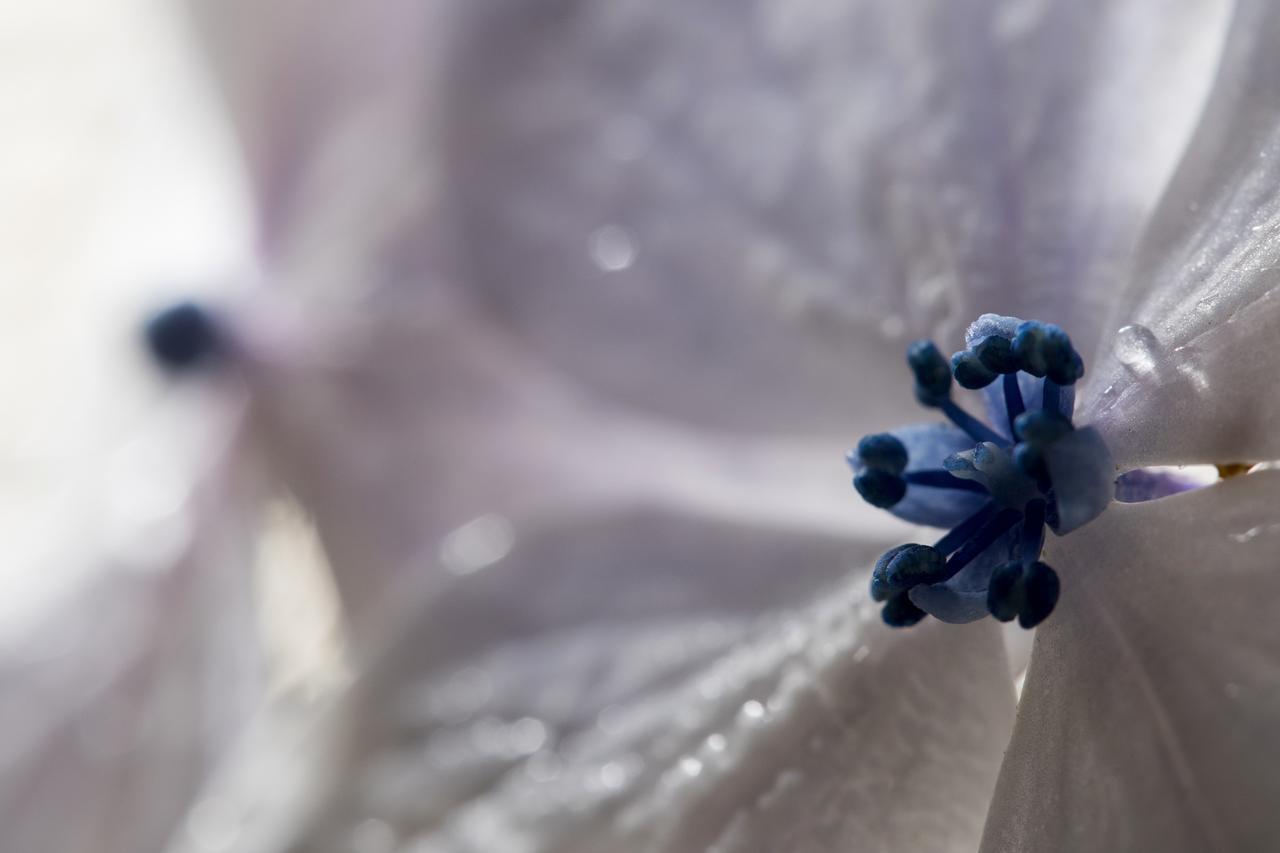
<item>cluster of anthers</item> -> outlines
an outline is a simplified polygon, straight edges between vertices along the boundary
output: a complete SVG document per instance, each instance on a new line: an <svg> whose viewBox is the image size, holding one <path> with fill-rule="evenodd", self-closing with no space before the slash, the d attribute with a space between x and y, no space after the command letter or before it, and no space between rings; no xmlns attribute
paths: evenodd
<svg viewBox="0 0 1280 853"><path fill-rule="evenodd" d="M1097 517L1114 496L1114 471L1108 451L1095 430L1072 425L1076 381L1084 375L1084 364L1065 331L1055 325L987 314L969 328L965 347L948 361L931 341L914 341L906 351L919 402L944 414L951 424L924 424L864 437L848 455L857 491L868 502L912 522L951 529L932 545L908 544L892 548L875 563L870 594L883 605L882 617L890 626L912 626L929 614L948 622L968 622L989 615L1031 628L1049 616L1058 601L1060 584L1057 572L1041 560L1046 526L1061 536ZM994 427L965 412L951 397L953 383L983 392Z"/></svg>

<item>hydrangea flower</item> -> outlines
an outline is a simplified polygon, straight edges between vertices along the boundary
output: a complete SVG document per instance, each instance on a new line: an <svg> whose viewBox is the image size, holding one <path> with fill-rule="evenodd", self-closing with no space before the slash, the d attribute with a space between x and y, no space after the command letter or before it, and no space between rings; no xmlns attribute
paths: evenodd
<svg viewBox="0 0 1280 853"><path fill-rule="evenodd" d="M267 444L284 478L315 512L359 638L365 677L308 744L259 783L280 797L294 782L307 809L263 808L246 832L326 851L361 841L424 850L1116 850L1264 850L1276 833L1277 577L1271 557L1277 475L1267 470L1158 500L1101 507L1095 486L1106 474L1163 464L1255 462L1280 458L1274 394L1276 214L1280 15L1261 2L1154 10L1142 3L756 3L436 4L387 2L288 12L234 40L255 83L239 101L263 213L265 272L302 305L304 343L343 341L335 356L269 358L232 316L228 323ZM985 311L1059 324L1090 370L1074 416L1090 443L1065 470L1042 441L1054 507L1031 471L1019 529L1057 511L1041 555L999 580L1022 595L992 597L992 564L905 591L911 605L959 621L973 602L1034 624L1046 614L1024 610L1052 565L1061 595L1039 629L1018 712L1004 643L994 620L890 630L868 588L871 566L901 532L851 505L833 461L849 434L879 434L912 418L900 351L908 333L948 339ZM910 460L942 461L943 438L909 431L862 448L863 493L907 511L919 507ZM1008 485L971 441L951 465L999 499ZM991 446L1023 437L1000 379ZM981 320L960 373L997 365L978 350L1007 320ZM1018 386L1026 410L1055 412L1050 392ZM238 776L225 796L255 803L255 789ZM890 601L908 611L887 563ZM936 359L916 353L917 381Z"/></svg>

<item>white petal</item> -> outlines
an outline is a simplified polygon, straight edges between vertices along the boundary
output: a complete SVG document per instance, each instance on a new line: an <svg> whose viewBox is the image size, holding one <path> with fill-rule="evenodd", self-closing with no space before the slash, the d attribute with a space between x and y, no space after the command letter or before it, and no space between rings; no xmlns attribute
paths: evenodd
<svg viewBox="0 0 1280 853"><path fill-rule="evenodd" d="M1280 200L1274 191L1280 176L1280 118L1274 96L1280 75L1273 48L1280 36L1280 15L1272 3L1241 3L1224 56L1223 68L1195 137L1146 239L1137 275L1113 319L1112 329L1127 326L1115 335L1111 353L1090 384L1086 417L1099 423L1123 468L1154 464L1224 463L1280 459L1280 433L1273 427L1280 414L1280 401L1268 390L1275 385L1275 329L1280 316L1276 269L1280 268Z"/></svg>
<svg viewBox="0 0 1280 853"><path fill-rule="evenodd" d="M525 347L468 310L440 303L427 318L382 317L357 324L348 349L317 357L296 352L283 362L249 364L249 375L257 391L259 424L274 453L276 465L315 514L345 603L358 620L387 602L407 574L423 574L429 583L444 582L451 574L434 559L446 535L480 517L495 516L514 520L580 513L585 521L611 509L639 504L771 527L863 537L887 546L895 532L909 529L864 504L851 486L843 458L849 439L764 438L694 428L605 405L536 361Z"/></svg>
<svg viewBox="0 0 1280 853"><path fill-rule="evenodd" d="M1061 572L1062 590L1059 606L1039 630L1015 728L985 834L983 851L1230 851L1271 849L1280 827L1275 805L1280 795L1280 738L1274 725L1280 710L1280 633L1280 579L1275 560L1280 473L1260 472L1192 492L1142 504L1114 505L1092 524L1062 539L1051 539L1044 558Z"/></svg>
<svg viewBox="0 0 1280 853"><path fill-rule="evenodd" d="M813 603L756 616L757 601L785 584L813 589L820 566L850 559L838 540L770 534L640 514L597 525L598 539L577 528L533 534L534 541L420 612L363 681L352 714L360 723L345 765L327 770L340 786L298 832L319 850L338 849L366 819L383 820L399 840L415 839L422 849L531 851L846 850L850 836L862 839L862 849L973 850L1012 718L1012 692L995 623L957 628L932 623L900 632L884 627L866 591L865 572L821 589ZM705 596L670 583L695 566L735 565L739 583L709 582ZM608 579L622 579L615 595L600 594Z"/></svg>
<svg viewBox="0 0 1280 853"><path fill-rule="evenodd" d="M464 28L446 122L456 138L444 161L461 224L459 277L483 291L550 360L622 398L705 420L769 426L806 418L815 427L848 423L855 398L833 394L846 372L880 407L895 405L866 375L893 362L875 359L876 324L886 315L911 332L938 330L955 346L966 323L984 309L1047 317L1066 325L1087 357L1141 221L1166 179L1207 87L1224 18L1216 3L1153 14L1148 4L1066 3L1031 12L984 3L760 5L749 15L737 4L614 2L584 6L555 18L517 2ZM595 242L617 233L631 246L627 264L600 263ZM638 154L620 158L611 141L623 127L644 138ZM762 394L779 405L759 407Z"/></svg>
<svg viewBox="0 0 1280 853"><path fill-rule="evenodd" d="M423 289L448 276L474 291L557 365L624 401L717 426L811 432L845 430L872 395L887 424L905 421L913 406L899 361L903 336L936 333L955 347L965 324L983 310L1051 319L1067 327L1088 359L1122 263L1189 130L1217 52L1225 3L1196 3L1156 10L1143 2L877 4L851 0L699 4L626 0L587 4L335 2L274 6L210 4L224 33L228 72L258 178L270 268L301 289Z"/></svg>

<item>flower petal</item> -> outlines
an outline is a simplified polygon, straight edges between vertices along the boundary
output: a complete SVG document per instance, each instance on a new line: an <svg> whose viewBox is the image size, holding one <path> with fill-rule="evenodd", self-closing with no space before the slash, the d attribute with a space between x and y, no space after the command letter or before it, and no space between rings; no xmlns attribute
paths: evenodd
<svg viewBox="0 0 1280 853"><path fill-rule="evenodd" d="M563 528L554 523L530 531L501 562L475 573L416 611L359 685L351 715L359 721L345 765L327 769L341 786L293 841L343 839L369 818L385 821L398 839L454 850L670 850L839 849L854 835L878 849L973 850L1012 716L1012 691L995 625L892 631L881 624L861 571L830 585L822 568L865 558L837 539L762 531L645 511ZM811 603L759 613L760 603L797 582ZM690 594L687 580L699 566L712 569L704 589ZM734 566L737 583L724 583L723 566Z"/></svg>
<svg viewBox="0 0 1280 853"><path fill-rule="evenodd" d="M988 500L987 496L979 493L911 484L902 500L887 511L907 522L941 528L949 528L955 526L981 508ZM889 431L904 444L908 453L907 472L943 469L943 460L955 453L973 449L975 440L956 427L943 423L921 423L895 429Z"/></svg>
<svg viewBox="0 0 1280 853"><path fill-rule="evenodd" d="M1233 851L1271 849L1280 827L1275 805L1280 796L1280 740L1274 724L1280 712L1280 635L1273 629L1280 617L1280 578L1275 562L1280 472L1263 471L1157 501L1115 505L1089 526L1049 544L1045 559L1058 568L1062 579L1061 601L1038 632L1015 731L986 828L983 850Z"/></svg>
<svg viewBox="0 0 1280 853"><path fill-rule="evenodd" d="M1280 298L1275 271L1280 267L1280 199L1273 190L1280 179L1280 114L1273 95L1280 84L1280 65L1272 49L1280 35L1280 11L1267 2L1239 3L1218 81L1195 136L1146 238L1136 276L1113 319L1112 328L1118 328L1110 354L1094 378L1087 414L1102 430L1123 468L1157 464L1230 463L1280 459L1280 433L1273 427L1280 415L1280 401L1269 390L1276 382L1275 329L1280 317Z"/></svg>
<svg viewBox="0 0 1280 853"><path fill-rule="evenodd" d="M980 309L1053 317L1091 354L1123 260L1180 151L1211 75L1224 17L1218 4L1192 4L1173 12L1140 3L1061 3L1029 11L980 3L763 5L754 16L734 4L615 2L579 7L554 18L524 3L499 3L503 13L477 18L461 37L445 121L455 134L444 164L463 229L458 276L478 288L552 363L629 402L704 421L773 428L802 417L813 430L846 425L863 395L894 407L868 375L894 366L876 327L955 337ZM858 369L858 397L832 394L849 365Z"/></svg>
<svg viewBox="0 0 1280 853"><path fill-rule="evenodd" d="M760 4L751 15L733 1L699 5L622 0L600 4L347 2L332 0L263 10L258 3L203 3L248 144L261 203L267 269L299 290L421 292L451 278L494 308L555 365L624 402L718 427L818 432L905 422L912 405L898 361L905 335L954 339L973 315L992 308L1064 324L1088 359L1098 335L1097 323L1139 227L1184 143L1217 53L1225 3L1195 3L1173 10L1106 0L1035 7L981 2ZM873 396L880 421L859 418Z"/></svg>

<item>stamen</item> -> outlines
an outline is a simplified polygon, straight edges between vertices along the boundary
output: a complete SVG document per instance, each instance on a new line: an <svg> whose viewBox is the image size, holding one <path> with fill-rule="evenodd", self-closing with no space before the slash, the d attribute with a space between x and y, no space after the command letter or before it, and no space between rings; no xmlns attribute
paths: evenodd
<svg viewBox="0 0 1280 853"><path fill-rule="evenodd" d="M954 424L978 442L991 442L1001 446L1009 446L1009 440L1000 435L966 412L948 398L940 402L938 406Z"/></svg>
<svg viewBox="0 0 1280 853"><path fill-rule="evenodd" d="M1043 385L1043 399L1042 410L1050 412L1057 412L1060 406L1060 387L1056 382L1046 379Z"/></svg>
<svg viewBox="0 0 1280 853"><path fill-rule="evenodd" d="M967 389L976 390L987 387L995 380L997 374L987 368L973 351L963 350L954 354L951 361L951 369L957 383Z"/></svg>
<svg viewBox="0 0 1280 853"><path fill-rule="evenodd" d="M974 535L947 559L945 570L946 575L945 579L952 577L1015 525L1022 515L1014 510L1005 508L1001 510Z"/></svg>
<svg viewBox="0 0 1280 853"><path fill-rule="evenodd" d="M888 509L899 503L906 496L907 482L902 478L887 471L875 468L868 468L854 477L853 483L860 496L868 503L878 508Z"/></svg>
<svg viewBox="0 0 1280 853"><path fill-rule="evenodd" d="M883 621L891 627L909 627L918 623L927 616L927 613L912 602L907 592L903 591L890 598L882 609L881 613Z"/></svg>
<svg viewBox="0 0 1280 853"><path fill-rule="evenodd" d="M968 329L967 348L946 359L931 341L917 341L908 348L907 361L915 377L915 395L924 406L939 409L961 433L942 426L925 427L948 437L913 445L911 453L926 456L909 472L907 447L891 433L866 436L849 456L858 492L875 506L894 507L912 486L923 487L913 520L962 521L931 545L909 544L890 549L876 562L871 581L871 597L884 604L882 615L887 625L904 626L918 623L929 611L944 621L968 621L982 612L973 602L985 587L987 610L1001 622L1017 618L1026 629L1039 624L1054 610L1061 588L1056 572L1040 560L1048 525L1061 536L1097 516L1114 492L1110 455L1093 429L1075 430L1070 418L1075 383L1084 375L1084 364L1065 331L1055 325L985 314ZM1002 400L1010 434L1007 438L964 410L951 397L952 382L970 390L987 388L1001 376L1000 391L987 390L987 404L997 408ZM1028 385L1033 396L1024 398L1021 373L1041 381ZM973 493L990 496L975 513ZM968 449L960 433L977 443ZM1040 404L1029 411L1028 399ZM894 514L910 517L901 507Z"/></svg>
<svg viewBox="0 0 1280 853"><path fill-rule="evenodd" d="M1017 436L1015 422L1018 417L1025 412L1026 408L1016 372L1004 375L1003 382L1003 390L1009 426L1012 435Z"/></svg>
<svg viewBox="0 0 1280 853"><path fill-rule="evenodd" d="M1025 629L1033 628L1049 616L1056 605L1060 592L1060 581L1055 571L1043 562L1035 562L1023 572L1023 603L1019 610L1019 624Z"/></svg>
<svg viewBox="0 0 1280 853"><path fill-rule="evenodd" d="M998 508L994 502L988 502L979 510L954 528L936 542L933 548L948 556L963 544L996 515Z"/></svg>
<svg viewBox="0 0 1280 853"><path fill-rule="evenodd" d="M937 348L931 341L921 340L910 345L907 354L907 362L915 376L917 397L925 406L936 406L949 395L952 379L951 372L945 359Z"/></svg>
<svg viewBox="0 0 1280 853"><path fill-rule="evenodd" d="M185 372L210 363L224 347L223 334L213 316L204 308L192 302L181 302L158 312L145 323L143 331L144 341L152 356L163 368L175 373Z"/></svg>
<svg viewBox="0 0 1280 853"><path fill-rule="evenodd" d="M938 488L955 489L980 493L987 493L986 487L975 481L959 479L944 469L932 469L932 470L909 472L904 475L906 483Z"/></svg>
<svg viewBox="0 0 1280 853"><path fill-rule="evenodd" d="M1028 502L1025 508L1020 546L1020 559L1022 566L1026 567L1038 559L1043 547L1044 539L1046 501L1038 499Z"/></svg>
<svg viewBox="0 0 1280 853"><path fill-rule="evenodd" d="M982 340L973 350L983 365L993 373L1007 375L1016 374L1018 370L1018 362L1013 352L1011 340L998 335L990 335Z"/></svg>
<svg viewBox="0 0 1280 853"><path fill-rule="evenodd" d="M883 470L901 476L909 461L908 451L899 439L888 433L880 433L866 436L861 439L856 448L857 458L867 467Z"/></svg>

